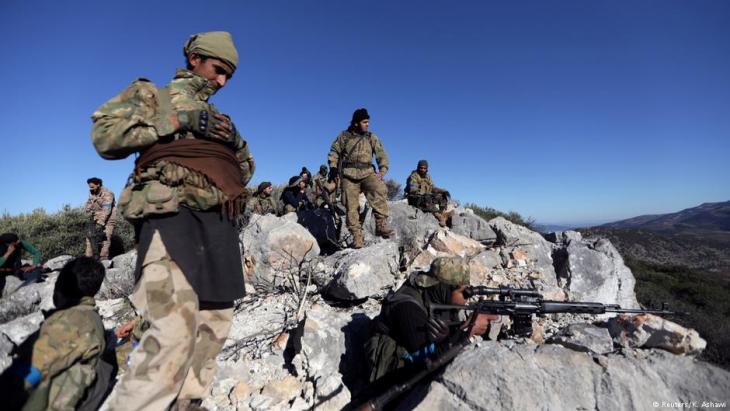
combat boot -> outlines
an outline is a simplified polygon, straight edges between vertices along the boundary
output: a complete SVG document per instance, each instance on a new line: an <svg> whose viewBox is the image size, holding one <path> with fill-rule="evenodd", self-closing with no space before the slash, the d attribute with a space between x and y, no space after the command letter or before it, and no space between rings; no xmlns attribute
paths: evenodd
<svg viewBox="0 0 730 411"><path fill-rule="evenodd" d="M388 225L385 219L377 219L376 222L376 235L380 236L383 238L390 238L393 233L393 231Z"/></svg>
<svg viewBox="0 0 730 411"><path fill-rule="evenodd" d="M361 230L357 229L359 230L353 230L352 233L353 238L351 246L351 248L355 249L359 249L363 247L364 243Z"/></svg>
<svg viewBox="0 0 730 411"><path fill-rule="evenodd" d="M446 227L447 225L448 216L449 215L444 212L435 212L434 215L438 221L439 226L442 227Z"/></svg>

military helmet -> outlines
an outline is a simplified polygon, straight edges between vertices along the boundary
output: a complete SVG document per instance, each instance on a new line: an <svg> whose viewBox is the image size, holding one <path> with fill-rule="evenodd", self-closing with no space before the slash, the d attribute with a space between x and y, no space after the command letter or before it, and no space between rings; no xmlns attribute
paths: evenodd
<svg viewBox="0 0 730 411"><path fill-rule="evenodd" d="M470 281L470 273L467 261L459 257L438 257L432 262L430 270L417 276L415 280L416 285L426 288L442 283L454 286L469 285Z"/></svg>

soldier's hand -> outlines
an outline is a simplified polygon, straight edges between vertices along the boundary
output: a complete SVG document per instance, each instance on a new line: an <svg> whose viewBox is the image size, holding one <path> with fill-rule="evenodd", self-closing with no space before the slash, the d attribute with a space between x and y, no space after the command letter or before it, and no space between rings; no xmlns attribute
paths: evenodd
<svg viewBox="0 0 730 411"><path fill-rule="evenodd" d="M7 248L5 253L5 257L9 256L11 254L15 251L16 247L16 245L15 243L11 243L7 245Z"/></svg>
<svg viewBox="0 0 730 411"><path fill-rule="evenodd" d="M117 338L124 338L128 337L134 328L135 324L136 324L136 320L131 320L126 323L120 326L115 330L115 334Z"/></svg>
<svg viewBox="0 0 730 411"><path fill-rule="evenodd" d="M177 118L180 126L179 130L192 132L197 137L215 141L230 145L235 145L235 141L237 134L235 127L228 116L206 110L190 110L186 111L181 111L177 112Z"/></svg>
<svg viewBox="0 0 730 411"><path fill-rule="evenodd" d="M443 340L448 337L449 333L449 329L447 324L443 321L435 318L429 318L426 327L429 339L433 342L439 342Z"/></svg>
<svg viewBox="0 0 730 411"><path fill-rule="evenodd" d="M237 132L235 126L228 115L217 113L213 113L213 121L211 121L211 130L210 134L212 138L232 147L235 146L237 136Z"/></svg>
<svg viewBox="0 0 730 411"><path fill-rule="evenodd" d="M488 329L490 320L497 320L499 317L496 315L479 313L481 314L476 314L477 316L473 326L470 331L469 338L470 338L476 335L481 335L485 334ZM462 323L462 328L465 329L469 326L472 321L473 314L463 325Z"/></svg>

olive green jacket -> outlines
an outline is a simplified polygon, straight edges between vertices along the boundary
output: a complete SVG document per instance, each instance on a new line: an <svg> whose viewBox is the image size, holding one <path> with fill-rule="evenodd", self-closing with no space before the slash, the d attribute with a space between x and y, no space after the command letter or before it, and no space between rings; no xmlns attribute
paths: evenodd
<svg viewBox="0 0 730 411"><path fill-rule="evenodd" d="M347 131L343 131L336 138L332 144L328 156L329 167L338 167L338 161L342 155L344 164L339 172L344 176L353 179L359 180L375 173L375 166L366 167L365 164L371 164L374 155L380 172L386 173L389 167L388 155L378 137L373 133L358 134ZM347 165L349 164L361 164L359 168Z"/></svg>

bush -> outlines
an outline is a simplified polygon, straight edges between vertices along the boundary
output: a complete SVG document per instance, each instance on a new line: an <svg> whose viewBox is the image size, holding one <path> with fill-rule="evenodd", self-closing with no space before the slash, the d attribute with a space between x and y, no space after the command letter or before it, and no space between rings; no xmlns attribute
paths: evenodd
<svg viewBox="0 0 730 411"><path fill-rule="evenodd" d="M61 255L82 255L85 250L85 236L87 217L82 207L73 208L69 205L65 205L61 210L50 215L43 209L36 209L30 213L13 216L5 213L0 219L0 233L12 232L17 234L20 238L29 242L43 253L44 259L48 259ZM121 254L134 247L134 228L125 220L118 216L110 251L110 256Z"/></svg>
<svg viewBox="0 0 730 411"><path fill-rule="evenodd" d="M730 370L730 282L725 278L718 278L718 275L699 271L680 266L664 266L647 262L626 256L625 263L632 271L637 281L635 288L638 301L646 307L659 307L663 303L667 303L672 310L685 313L685 315L675 316L672 320L686 327L695 329L709 343L700 358Z"/></svg>
<svg viewBox="0 0 730 411"><path fill-rule="evenodd" d="M511 211L506 213L487 206L479 206L472 203L468 203L463 207L472 209L476 215L488 221L489 220L498 217L502 217L513 223L524 226L530 229L534 230L538 228L535 221L532 217L525 218L517 212Z"/></svg>

